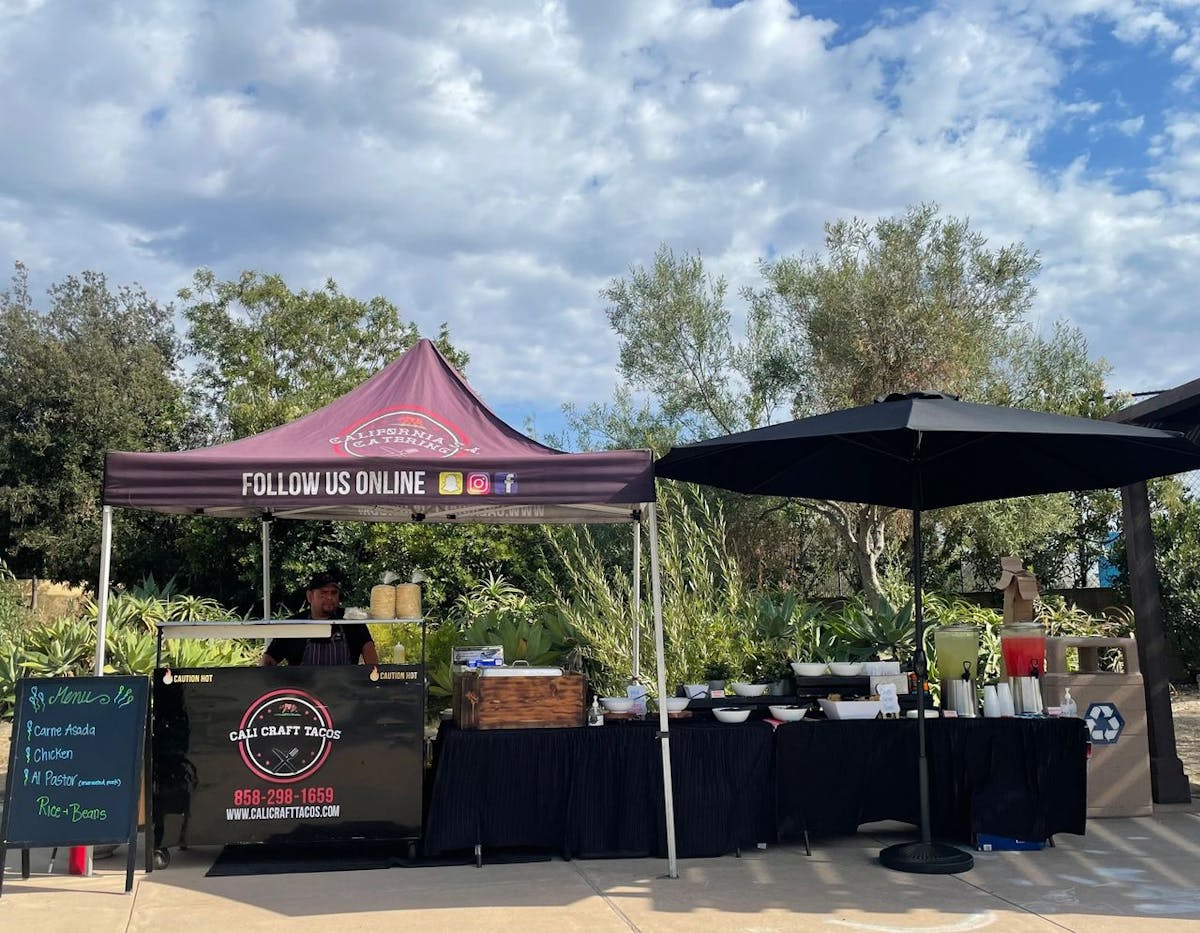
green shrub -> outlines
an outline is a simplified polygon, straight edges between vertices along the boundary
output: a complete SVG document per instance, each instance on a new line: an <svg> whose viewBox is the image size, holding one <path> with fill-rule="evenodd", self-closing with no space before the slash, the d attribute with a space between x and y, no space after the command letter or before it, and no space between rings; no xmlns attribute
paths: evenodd
<svg viewBox="0 0 1200 933"><path fill-rule="evenodd" d="M1200 676L1200 502L1184 498L1171 507L1156 510L1152 517L1152 524L1163 616L1164 635L1172 652L1186 672L1189 681ZM1116 588L1128 600L1130 596L1124 537L1122 535L1114 549L1113 562L1120 570Z"/></svg>
<svg viewBox="0 0 1200 933"><path fill-rule="evenodd" d="M747 624L747 597L740 568L726 546L725 521L719 505L696 488L670 482L659 484L658 522L665 660L668 684L705 681L713 671L723 671L728 677L746 671L750 664L742 631ZM638 631L642 681L652 682L655 652L649 559L642 561L641 605L632 604L632 578L627 568L608 559L601 537L586 526L556 528L550 539L552 553L561 566L564 583L546 580L556 595L556 607L577 639L582 668L596 691L622 691L633 675L633 631Z"/></svg>
<svg viewBox="0 0 1200 933"><path fill-rule="evenodd" d="M94 601L85 602L80 616L65 616L44 623L32 621L15 586L0 572L0 717L11 718L15 697L16 681L23 677L89 676L94 669L98 608ZM150 674L154 667L157 648L155 621L221 621L239 618L212 600L175 592L172 580L160 587L151 578L133 591L111 594L105 644L105 674ZM210 641L177 639L164 641L162 664L172 667L243 667L257 664L262 646L250 640L220 640Z"/></svg>

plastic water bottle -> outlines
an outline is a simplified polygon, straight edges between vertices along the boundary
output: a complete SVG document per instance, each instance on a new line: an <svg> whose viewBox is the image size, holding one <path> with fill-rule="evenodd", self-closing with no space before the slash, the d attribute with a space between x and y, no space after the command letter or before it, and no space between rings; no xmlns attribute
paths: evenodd
<svg viewBox="0 0 1200 933"><path fill-rule="evenodd" d="M1062 700L1060 705L1062 717L1078 717L1077 703L1071 695L1069 688L1065 688Z"/></svg>

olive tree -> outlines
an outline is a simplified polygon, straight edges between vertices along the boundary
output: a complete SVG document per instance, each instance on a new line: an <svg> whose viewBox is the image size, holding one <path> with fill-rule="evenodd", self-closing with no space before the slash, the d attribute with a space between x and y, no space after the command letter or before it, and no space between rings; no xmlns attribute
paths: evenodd
<svg viewBox="0 0 1200 933"><path fill-rule="evenodd" d="M601 293L620 346L620 374L627 388L644 396L664 427L658 431L685 441L862 404L891 392L934 388L977 400L1042 406L1045 400L1029 389L1039 380L1028 375L1035 359L1081 340L1070 328L1059 328L1049 340L1040 338L1026 319L1035 297L1034 279L1040 268L1038 256L1018 242L994 248L966 219L942 216L935 205L918 205L893 218L840 220L826 225L823 252L761 261L761 285L744 290L745 326L737 339L725 280L706 271L702 259L661 247L649 268L634 266L627 277L613 280ZM892 509L801 499L802 507L823 517L854 555L857 573L868 599L878 604L883 598L878 566L887 546ZM1094 364L1083 357L1086 395L1103 375L1103 362ZM585 433L612 412L590 411L573 425Z"/></svg>

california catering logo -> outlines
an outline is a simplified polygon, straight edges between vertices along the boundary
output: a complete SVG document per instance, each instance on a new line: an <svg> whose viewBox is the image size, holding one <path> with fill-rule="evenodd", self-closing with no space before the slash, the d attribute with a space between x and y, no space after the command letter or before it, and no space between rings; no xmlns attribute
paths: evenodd
<svg viewBox="0 0 1200 933"><path fill-rule="evenodd" d="M290 688L286 688L267 693L250 704L236 731L229 732L229 741L237 744L244 763L255 774L273 783L292 783L310 776L319 770L329 756L333 743L342 737L340 730L336 729L326 707L306 692Z"/></svg>
<svg viewBox="0 0 1200 933"><path fill-rule="evenodd" d="M427 412L412 407L400 406L375 413L351 425L339 436L330 438L330 443L338 453L354 457L452 457L462 453L478 453L478 447L468 446L468 439L454 425Z"/></svg>

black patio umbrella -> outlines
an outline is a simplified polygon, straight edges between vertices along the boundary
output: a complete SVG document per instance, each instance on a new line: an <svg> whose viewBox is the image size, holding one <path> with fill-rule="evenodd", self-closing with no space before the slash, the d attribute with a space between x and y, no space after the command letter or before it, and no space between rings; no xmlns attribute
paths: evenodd
<svg viewBox="0 0 1200 933"><path fill-rule="evenodd" d="M1050 413L968 403L936 392L886 396L871 404L676 447L655 464L655 476L688 481L744 493L833 500L890 506L912 510L916 643L914 663L921 684L927 676L922 606L921 513L929 509L1024 495L1118 487L1158 476L1200 469L1200 448L1176 433ZM969 853L931 840L923 690L918 691L918 721L921 842L888 847L879 854L884 866L909 872L950 873L968 870L974 863Z"/></svg>

